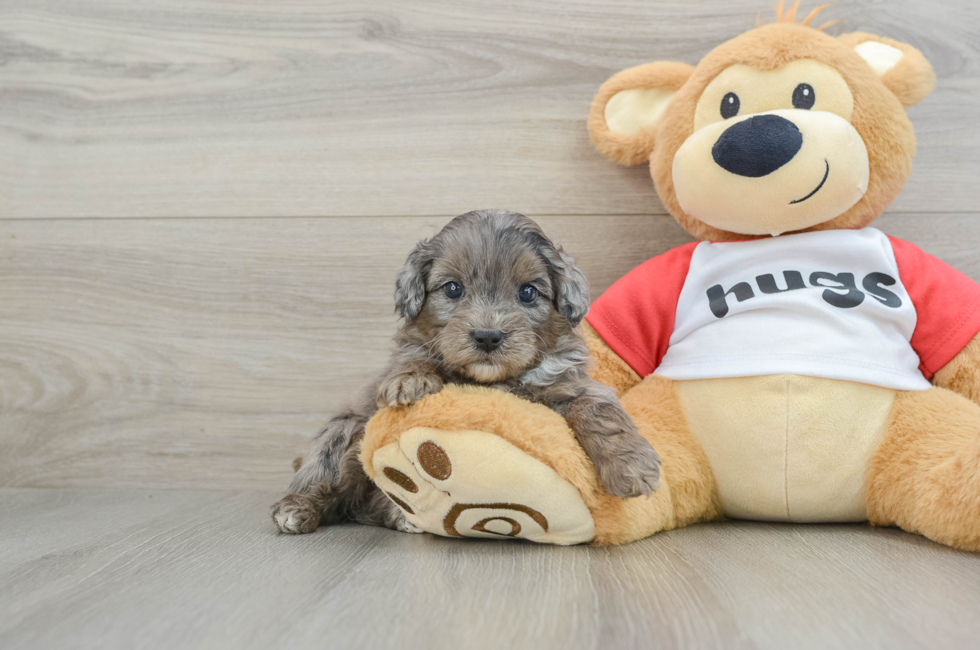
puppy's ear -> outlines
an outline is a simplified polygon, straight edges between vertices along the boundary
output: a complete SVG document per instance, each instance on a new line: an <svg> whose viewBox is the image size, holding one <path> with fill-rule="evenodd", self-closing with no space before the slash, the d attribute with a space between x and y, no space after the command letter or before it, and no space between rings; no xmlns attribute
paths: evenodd
<svg viewBox="0 0 980 650"><path fill-rule="evenodd" d="M862 32L855 32L840 35L837 40L850 47L869 64L882 81L898 98L905 108L918 103L931 93L936 83L935 71L921 52L908 44Z"/></svg>
<svg viewBox="0 0 980 650"><path fill-rule="evenodd" d="M589 289L587 280L572 258L559 246L554 248L548 247L544 249L544 255L551 269L551 276L555 292L555 304L560 314L568 320L573 327L577 326L588 312L590 305Z"/></svg>
<svg viewBox="0 0 980 650"><path fill-rule="evenodd" d="M592 141L598 150L611 160L624 165L634 165L647 161L654 148L656 130L671 100L692 74L693 68L687 64L672 62L654 62L627 69L616 74L601 86L593 101L587 127Z"/></svg>
<svg viewBox="0 0 980 650"><path fill-rule="evenodd" d="M409 321L414 320L420 312L424 304L427 292L426 287L428 276L434 257L434 250L431 240L421 240L409 255L404 265L397 275L396 280L396 287L394 295L396 312Z"/></svg>

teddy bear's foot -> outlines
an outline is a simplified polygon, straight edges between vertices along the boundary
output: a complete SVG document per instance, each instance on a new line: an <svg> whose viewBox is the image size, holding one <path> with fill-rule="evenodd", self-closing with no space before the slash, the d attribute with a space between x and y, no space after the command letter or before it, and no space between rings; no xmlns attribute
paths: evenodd
<svg viewBox="0 0 980 650"><path fill-rule="evenodd" d="M910 532L917 532L935 541L960 549L980 552L980 406L962 396L947 390L934 388L925 391L899 392L896 397L888 429L870 464L867 497L869 520L878 525L896 525Z"/></svg>
<svg viewBox="0 0 980 650"><path fill-rule="evenodd" d="M377 450L372 459L377 484L404 513L408 523L421 530L448 537L521 538L533 541L558 544L575 544L591 541L595 535L594 521L579 492L548 466L499 437L483 431L448 431L417 427L404 432L399 439Z"/></svg>

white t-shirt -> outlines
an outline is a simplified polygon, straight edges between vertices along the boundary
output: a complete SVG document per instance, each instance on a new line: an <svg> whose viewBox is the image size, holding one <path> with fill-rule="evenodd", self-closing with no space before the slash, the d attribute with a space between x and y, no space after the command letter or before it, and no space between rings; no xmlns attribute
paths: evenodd
<svg viewBox="0 0 980 650"><path fill-rule="evenodd" d="M874 228L812 232L741 242L692 243L646 262L619 281L595 303L587 318L603 339L642 376L652 372L677 380L767 375L787 373L846 380L903 390L928 389L929 379L980 331L980 287L966 276L908 243L890 238Z"/></svg>

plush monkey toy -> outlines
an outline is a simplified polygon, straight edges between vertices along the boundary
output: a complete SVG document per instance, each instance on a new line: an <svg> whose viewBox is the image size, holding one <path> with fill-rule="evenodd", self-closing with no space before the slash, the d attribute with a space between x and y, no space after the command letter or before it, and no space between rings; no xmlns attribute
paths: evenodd
<svg viewBox="0 0 980 650"><path fill-rule="evenodd" d="M446 536L519 537L550 543L625 543L664 530L718 517L804 522L864 521L897 526L954 547L980 551L980 285L920 249L869 226L899 193L910 173L916 137L904 110L927 96L934 86L934 73L922 54L908 45L860 32L834 38L809 25L819 9L795 24L796 4L784 13L780 4L776 23L758 27L714 49L697 66L657 61L619 72L601 87L593 103L588 129L599 152L622 164L648 163L663 205L697 241L649 260L622 278L595 302L584 326L594 363L594 377L618 390L623 405L662 457L661 489L650 498L616 499L601 491L587 458L560 417L547 409L488 389L450 387L407 409L387 409L370 422L361 455L366 471L422 529Z"/></svg>

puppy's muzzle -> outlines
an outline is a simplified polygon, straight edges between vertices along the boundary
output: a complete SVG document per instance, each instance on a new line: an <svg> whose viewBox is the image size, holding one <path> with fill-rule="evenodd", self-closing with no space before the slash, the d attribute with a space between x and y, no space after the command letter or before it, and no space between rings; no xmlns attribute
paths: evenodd
<svg viewBox="0 0 980 650"><path fill-rule="evenodd" d="M488 353L493 351L500 347L507 336L500 330L475 330L470 333L470 336L478 348Z"/></svg>

